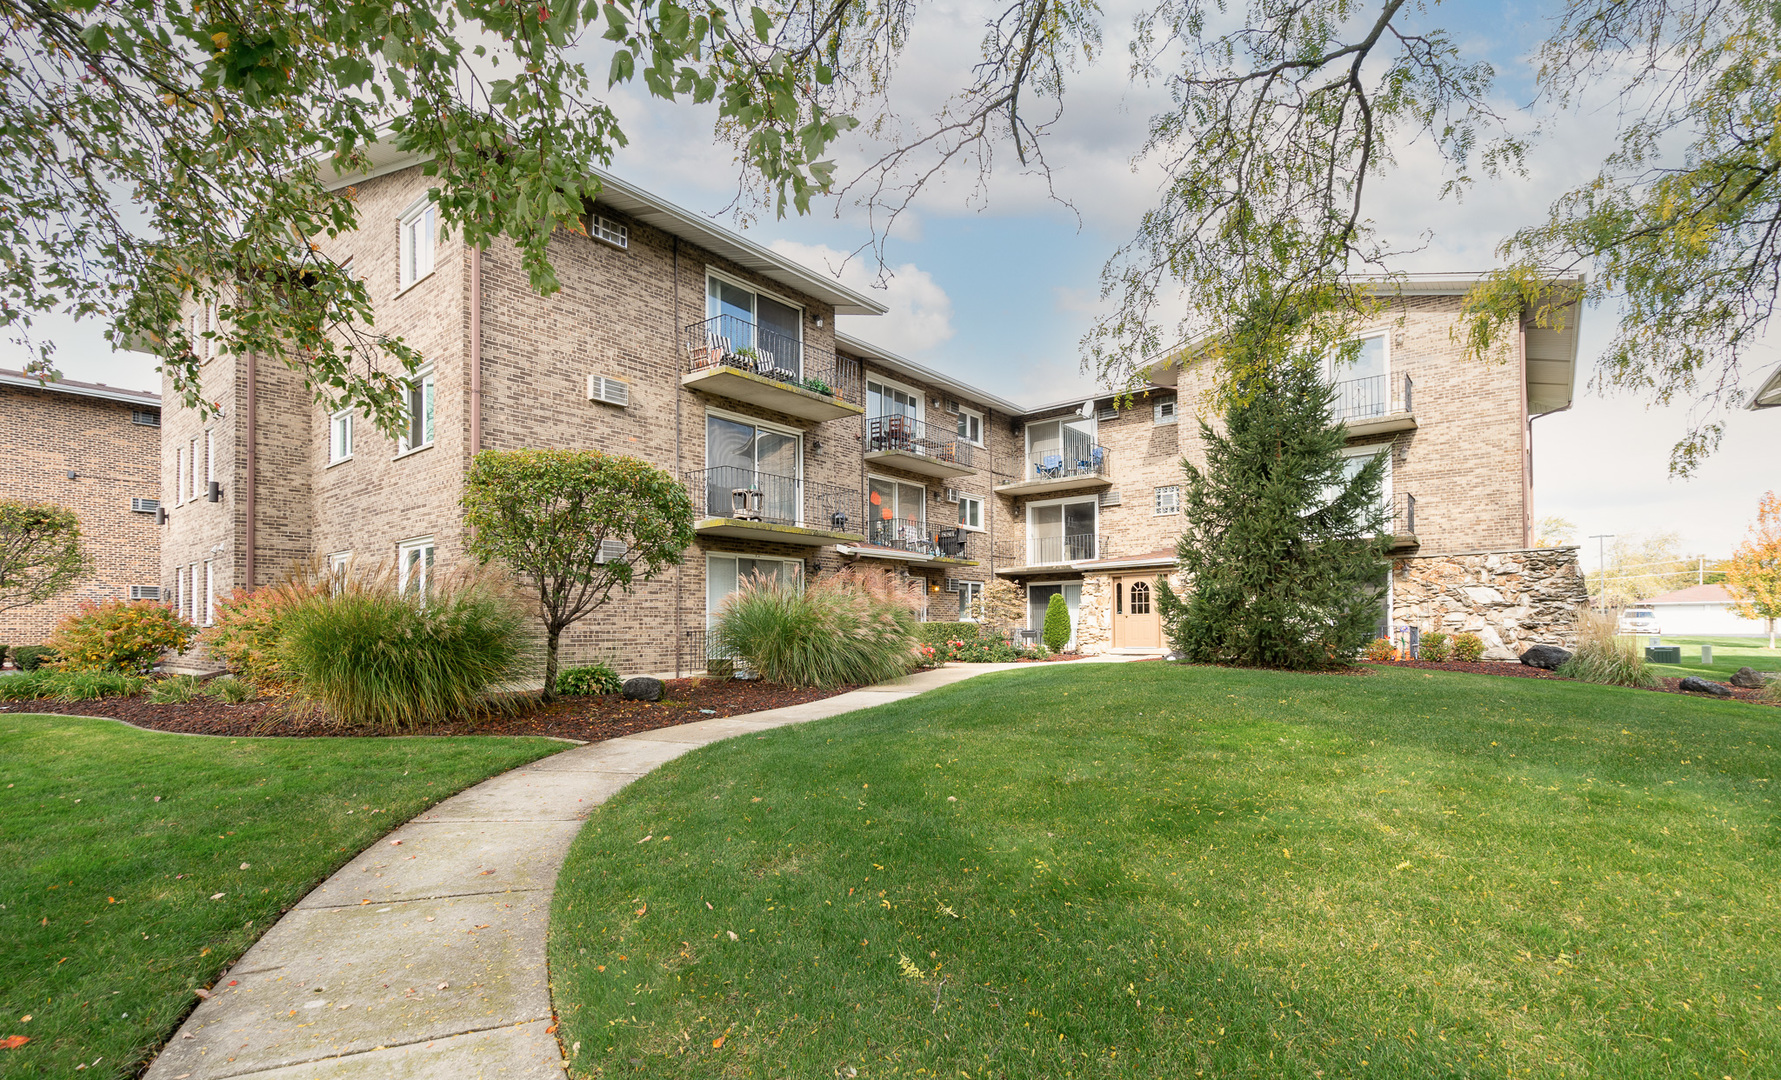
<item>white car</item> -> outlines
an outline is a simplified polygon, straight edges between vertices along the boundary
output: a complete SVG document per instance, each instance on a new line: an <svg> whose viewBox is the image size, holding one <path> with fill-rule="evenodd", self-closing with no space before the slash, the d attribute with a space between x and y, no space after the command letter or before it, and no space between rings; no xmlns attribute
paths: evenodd
<svg viewBox="0 0 1781 1080"><path fill-rule="evenodd" d="M1618 631L1623 634L1650 635L1661 635L1661 628L1654 611L1648 608L1633 608L1623 611L1619 618Z"/></svg>

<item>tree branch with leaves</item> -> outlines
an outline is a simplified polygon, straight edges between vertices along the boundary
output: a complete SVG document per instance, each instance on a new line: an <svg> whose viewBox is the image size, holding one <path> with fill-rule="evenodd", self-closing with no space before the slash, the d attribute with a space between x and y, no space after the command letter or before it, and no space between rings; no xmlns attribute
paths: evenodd
<svg viewBox="0 0 1781 1080"><path fill-rule="evenodd" d="M91 570L91 559L83 545L79 520L74 511L60 506L0 498L0 611L42 603L65 591Z"/></svg>

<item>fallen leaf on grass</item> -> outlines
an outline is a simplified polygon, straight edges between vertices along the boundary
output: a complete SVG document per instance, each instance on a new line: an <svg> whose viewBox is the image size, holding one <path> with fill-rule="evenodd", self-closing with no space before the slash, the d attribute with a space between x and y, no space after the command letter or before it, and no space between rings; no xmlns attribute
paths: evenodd
<svg viewBox="0 0 1781 1080"><path fill-rule="evenodd" d="M449 982L443 982L438 985L438 990L445 990L449 988Z"/></svg>
<svg viewBox="0 0 1781 1080"><path fill-rule="evenodd" d="M725 1041L726 1036L720 1036L714 1040L712 1044L714 1048L721 1048Z"/></svg>
<svg viewBox="0 0 1781 1080"><path fill-rule="evenodd" d="M11 1035L0 1041L0 1049L15 1049L21 1047L30 1041L30 1037L19 1035Z"/></svg>
<svg viewBox="0 0 1781 1080"><path fill-rule="evenodd" d="M240 864L239 870L246 870L250 868L250 863L246 862Z"/></svg>
<svg viewBox="0 0 1781 1080"><path fill-rule="evenodd" d="M224 892L220 892L213 895L209 898L213 901L223 899L227 894Z"/></svg>
<svg viewBox="0 0 1781 1080"><path fill-rule="evenodd" d="M209 990L202 988L198 988L193 991L196 996L201 999L209 999L211 995Z"/></svg>

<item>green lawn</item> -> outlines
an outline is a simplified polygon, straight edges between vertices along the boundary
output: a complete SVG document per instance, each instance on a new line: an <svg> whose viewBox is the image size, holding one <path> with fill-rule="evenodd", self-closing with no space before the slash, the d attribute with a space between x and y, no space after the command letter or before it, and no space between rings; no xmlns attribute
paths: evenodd
<svg viewBox="0 0 1781 1080"><path fill-rule="evenodd" d="M989 676L875 710L716 744L663 766L604 805L577 840L555 893L550 954L555 999L576 1076L737 1077L1736 1077L1781 1077L1781 843L1774 789L1781 780L1781 710L1557 681L1396 670L1343 678L1145 664L1064 667Z"/></svg>
<svg viewBox="0 0 1781 1080"><path fill-rule="evenodd" d="M1662 645L1677 645L1682 647L1682 661L1680 665L1658 664L1652 666L1660 674L1677 677L1693 675L1725 681L1741 667L1749 666L1760 672L1781 672L1781 649L1771 650L1767 648L1767 638L1727 637L1687 637L1660 635ZM1714 656L1711 665L1703 665L1700 660L1700 647L1703 643L1712 646ZM1639 636L1635 638L1641 652L1649 642L1649 637Z"/></svg>
<svg viewBox="0 0 1781 1080"><path fill-rule="evenodd" d="M0 713L0 1039L25 1035L31 1042L0 1053L0 1076L75 1076L77 1063L90 1066L79 1076L132 1076L196 1002L192 989L206 985L307 891L382 835L445 796L495 774L560 750L564 743L539 739L471 738L221 739L154 733L91 718Z"/></svg>

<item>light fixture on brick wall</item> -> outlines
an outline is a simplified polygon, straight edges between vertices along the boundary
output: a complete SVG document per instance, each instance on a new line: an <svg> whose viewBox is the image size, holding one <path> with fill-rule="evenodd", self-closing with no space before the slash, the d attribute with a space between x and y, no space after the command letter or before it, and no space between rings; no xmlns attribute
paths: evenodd
<svg viewBox="0 0 1781 1080"><path fill-rule="evenodd" d="M222 488L220 482L214 481L209 481L206 496L208 502L215 503L220 501Z"/></svg>
<svg viewBox="0 0 1781 1080"><path fill-rule="evenodd" d="M66 478L71 481L77 480L78 476L77 472L73 470L68 470L66 473Z"/></svg>

